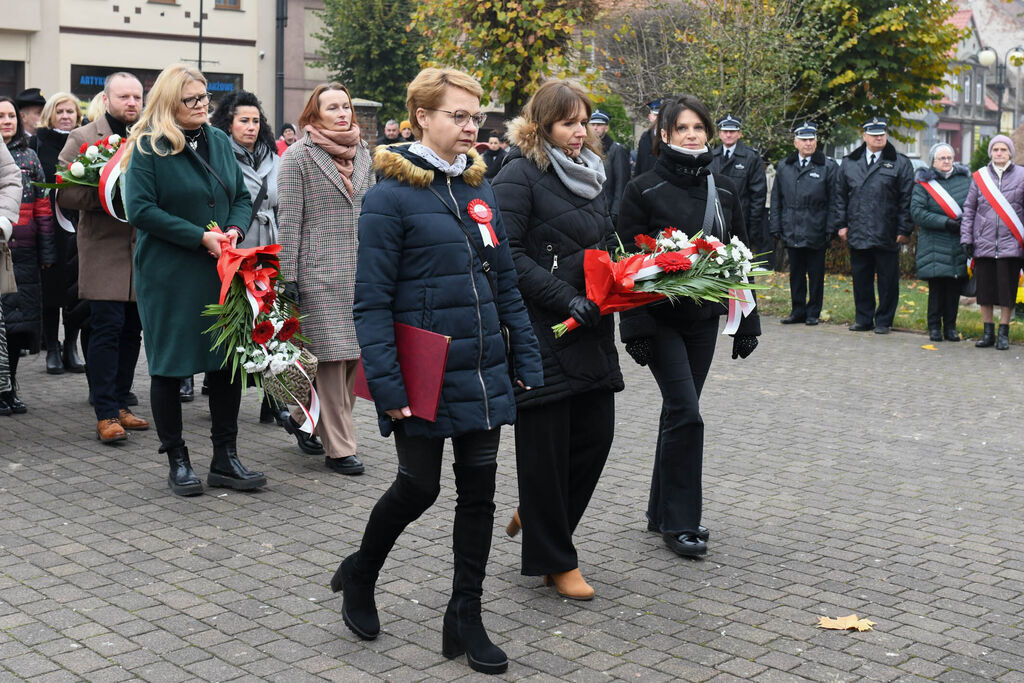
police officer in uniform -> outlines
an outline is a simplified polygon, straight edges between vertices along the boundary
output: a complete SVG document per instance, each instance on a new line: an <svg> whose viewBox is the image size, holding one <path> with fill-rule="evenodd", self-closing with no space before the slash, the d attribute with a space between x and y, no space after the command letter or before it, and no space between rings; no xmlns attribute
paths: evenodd
<svg viewBox="0 0 1024 683"><path fill-rule="evenodd" d="M660 98L646 103L649 110L648 119L650 126L641 136L637 144L637 153L633 171L633 178L654 168L656 158L653 151L654 133L655 126L662 102Z"/></svg>
<svg viewBox="0 0 1024 683"><path fill-rule="evenodd" d="M747 245L757 254L771 251L773 247L764 231L763 218L767 195L767 186L764 165L758 152L741 142L742 134L742 121L728 113L724 118L717 122L718 136L723 144L713 150L713 159L709 167L712 172L724 174L732 180L736 188L744 217L744 223L752 244Z"/></svg>
<svg viewBox="0 0 1024 683"><path fill-rule="evenodd" d="M608 132L610 124L610 116L601 110L595 109L590 117L589 124L594 134L601 142L604 157L603 161L606 177L603 189L603 194L607 202L608 212L614 224L618 223L619 203L626 185L630 179L630 170L629 153L623 146L612 139Z"/></svg>
<svg viewBox="0 0 1024 683"><path fill-rule="evenodd" d="M808 122L797 127L794 132L794 152L778 163L771 197L770 232L773 238L781 240L787 249L790 263L791 314L779 321L783 324L803 323L817 326L822 308L826 247L836 234L838 165L817 149L817 130L815 124Z"/></svg>
<svg viewBox="0 0 1024 683"><path fill-rule="evenodd" d="M887 334L891 329L899 299L899 246L908 242L914 226L909 213L913 184L912 163L887 140L887 118L875 116L862 125L864 143L845 157L839 172L838 213L839 237L849 244L856 315L855 323L848 328L852 331L873 331L877 334ZM876 275L878 291L877 308L874 287Z"/></svg>

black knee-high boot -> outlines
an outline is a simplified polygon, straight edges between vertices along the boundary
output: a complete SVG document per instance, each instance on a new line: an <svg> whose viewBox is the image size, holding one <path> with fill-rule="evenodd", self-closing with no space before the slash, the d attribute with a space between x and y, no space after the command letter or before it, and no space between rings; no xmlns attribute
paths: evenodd
<svg viewBox="0 0 1024 683"><path fill-rule="evenodd" d="M330 585L333 592L343 592L342 616L345 623L356 635L365 640L373 640L379 635L380 625L374 598L374 589L380 571L395 542L407 525L416 519L433 504L439 493L439 484L428 488L400 472L394 482L374 506L366 526L359 550L341 563L332 578Z"/></svg>
<svg viewBox="0 0 1024 683"><path fill-rule="evenodd" d="M75 373L81 373L85 372L85 366L78 352L78 346L79 328L66 324L65 327L65 338L62 348L62 360L65 371Z"/></svg>
<svg viewBox="0 0 1024 683"><path fill-rule="evenodd" d="M464 466L457 463L452 466L456 473L457 497L453 535L454 566L453 591L444 617L442 651L445 657L451 659L465 652L471 668L482 673L497 674L507 670L508 662L506 654L491 642L482 623L481 614L482 585L485 576L493 529L495 478L497 465Z"/></svg>

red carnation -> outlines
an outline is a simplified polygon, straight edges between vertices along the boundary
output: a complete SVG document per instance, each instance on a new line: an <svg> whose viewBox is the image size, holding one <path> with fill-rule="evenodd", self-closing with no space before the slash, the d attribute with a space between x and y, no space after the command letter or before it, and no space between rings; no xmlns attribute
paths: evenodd
<svg viewBox="0 0 1024 683"><path fill-rule="evenodd" d="M277 292L273 289L268 289L262 299L260 311L264 313L269 313L272 309L277 297Z"/></svg>
<svg viewBox="0 0 1024 683"><path fill-rule="evenodd" d="M277 336L278 340L285 342L289 341L299 329L300 325L299 320L295 317L290 317L284 322L280 331Z"/></svg>
<svg viewBox="0 0 1024 683"><path fill-rule="evenodd" d="M708 241L702 238L697 238L692 240L692 244L696 247L702 252L710 252L715 250L715 247Z"/></svg>
<svg viewBox="0 0 1024 683"><path fill-rule="evenodd" d="M56 174L56 184L60 184L64 183L64 177L60 174Z"/></svg>
<svg viewBox="0 0 1024 683"><path fill-rule="evenodd" d="M635 244L645 252L652 252L656 250L657 244L655 239L645 234L638 234L634 240Z"/></svg>
<svg viewBox="0 0 1024 683"><path fill-rule="evenodd" d="M671 272L684 271L688 270L692 267L692 263L688 257L680 252L666 252L656 256L654 260L655 264L660 267L663 271L671 273Z"/></svg>
<svg viewBox="0 0 1024 683"><path fill-rule="evenodd" d="M261 345L269 341L274 336L274 325L269 320L265 320L254 327L251 337L254 342Z"/></svg>
<svg viewBox="0 0 1024 683"><path fill-rule="evenodd" d="M678 230L671 225L663 230L662 234L666 237L670 237L674 235Z"/></svg>
<svg viewBox="0 0 1024 683"><path fill-rule="evenodd" d="M80 154L84 154L88 148L89 147L89 143L85 142L81 144L80 150Z"/></svg>

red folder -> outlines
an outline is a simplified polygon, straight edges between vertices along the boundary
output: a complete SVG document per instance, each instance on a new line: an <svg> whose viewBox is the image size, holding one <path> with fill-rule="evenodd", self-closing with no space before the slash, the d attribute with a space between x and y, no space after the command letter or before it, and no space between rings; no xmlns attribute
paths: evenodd
<svg viewBox="0 0 1024 683"><path fill-rule="evenodd" d="M436 419L451 337L401 323L394 323L394 331L398 360L410 407L414 416L432 422ZM372 401L364 370L360 360L355 377L355 395Z"/></svg>

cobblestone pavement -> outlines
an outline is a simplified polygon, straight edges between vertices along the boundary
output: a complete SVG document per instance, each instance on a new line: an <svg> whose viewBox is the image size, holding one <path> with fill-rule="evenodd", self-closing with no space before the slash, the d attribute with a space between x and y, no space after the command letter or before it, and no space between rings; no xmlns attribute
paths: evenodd
<svg viewBox="0 0 1024 683"><path fill-rule="evenodd" d="M502 529L517 501L511 429L502 438L493 549L485 591L485 624L511 658L508 680L854 680L1024 681L1024 509L1020 407L1024 402L1022 348L1004 352L945 342L928 351L923 336L856 334L834 325L782 327L767 319L761 346L747 361L733 361L724 337L702 400L707 432L704 523L712 529L710 553L704 561L680 560L644 529L645 506L659 401L652 379L622 354L628 389L618 396L617 438L605 475L578 533L582 571L598 591L592 603L569 602L518 571L519 539L507 539ZM170 494L152 430L114 448L96 442L82 375L48 376L38 355L22 362L22 394L31 412L0 421L0 680L65 681L178 680L450 680L473 676L463 657L449 662L440 655L440 628L451 577L450 536L454 493L449 469L438 504L402 536L380 578L378 598L384 632L374 643L362 643L342 625L341 600L326 587L335 565L357 545L371 505L391 482L396 466L392 445L377 434L369 404L359 401L357 416L365 476L331 475L279 428L258 424L255 394L243 398L241 451L245 462L266 471L270 485L250 495L216 490L188 500ZM199 400L184 407L193 459L203 476L211 453L205 404ZM876 621L875 631L859 633L816 630L817 617L852 614ZM140 415L148 416L148 379L139 373Z"/></svg>

